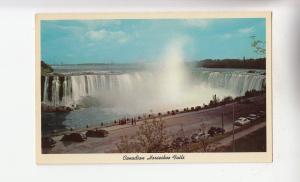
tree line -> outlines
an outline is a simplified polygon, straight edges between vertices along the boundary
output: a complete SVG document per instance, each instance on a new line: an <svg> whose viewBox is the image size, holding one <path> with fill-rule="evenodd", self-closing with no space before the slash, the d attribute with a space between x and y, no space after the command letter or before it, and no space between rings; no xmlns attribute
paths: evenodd
<svg viewBox="0 0 300 182"><path fill-rule="evenodd" d="M196 64L197 67L214 68L233 68L252 69L265 69L266 67L266 58L260 58L256 59L207 59L200 61L199 60Z"/></svg>

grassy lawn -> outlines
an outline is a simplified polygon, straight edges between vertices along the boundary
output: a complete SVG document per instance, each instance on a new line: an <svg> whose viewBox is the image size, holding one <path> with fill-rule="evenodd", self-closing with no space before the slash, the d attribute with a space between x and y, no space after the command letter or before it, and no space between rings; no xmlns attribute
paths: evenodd
<svg viewBox="0 0 300 182"><path fill-rule="evenodd" d="M246 136L235 141L235 151L238 152L265 152L266 150L266 128L264 127L254 132L247 135ZM178 149L174 149L170 152L206 152L204 151L203 150L203 146L201 142L197 143L191 143ZM208 145L212 144L227 137L232 135L232 131L228 131L222 135L217 135L213 137L210 137L204 142ZM235 129L235 133L245 130L253 126L262 122L265 122L265 118L260 118L255 121L249 124ZM213 149L214 150L208 149L207 153L208 152L232 152L232 145L228 146L224 146Z"/></svg>
<svg viewBox="0 0 300 182"><path fill-rule="evenodd" d="M238 152L266 152L266 127L265 127L247 135L246 136L235 141L235 151ZM232 143L231 145L224 147L218 148L217 152L232 152Z"/></svg>

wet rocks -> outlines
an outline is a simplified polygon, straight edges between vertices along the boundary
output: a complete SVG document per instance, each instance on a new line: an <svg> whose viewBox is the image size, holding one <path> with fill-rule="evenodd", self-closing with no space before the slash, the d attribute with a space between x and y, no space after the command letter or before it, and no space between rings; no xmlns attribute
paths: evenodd
<svg viewBox="0 0 300 182"><path fill-rule="evenodd" d="M76 108L71 107L67 106L51 106L42 104L42 112L67 112L74 111Z"/></svg>
<svg viewBox="0 0 300 182"><path fill-rule="evenodd" d="M56 142L57 141L55 141L50 137L42 137L42 148L53 148L55 146Z"/></svg>

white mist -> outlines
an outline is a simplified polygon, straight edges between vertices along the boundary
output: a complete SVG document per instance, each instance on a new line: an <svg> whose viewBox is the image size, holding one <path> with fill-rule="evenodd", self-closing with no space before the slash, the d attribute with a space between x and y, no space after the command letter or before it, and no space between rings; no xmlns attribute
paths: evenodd
<svg viewBox="0 0 300 182"><path fill-rule="evenodd" d="M187 76L185 65L183 61L184 54L183 53L183 48L184 44L183 41L177 40L172 40L167 46L165 50L165 52L161 61L162 63L162 67L160 70L159 68L160 72L158 75L159 91L159 96L161 100L164 103L168 103L169 105L176 104L177 104L179 100L183 99L182 96L185 91L184 88L185 88L188 81Z"/></svg>

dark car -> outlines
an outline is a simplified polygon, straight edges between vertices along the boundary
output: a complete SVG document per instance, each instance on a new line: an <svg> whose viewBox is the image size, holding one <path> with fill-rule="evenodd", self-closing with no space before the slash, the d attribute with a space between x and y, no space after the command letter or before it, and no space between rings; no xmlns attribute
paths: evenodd
<svg viewBox="0 0 300 182"><path fill-rule="evenodd" d="M217 127L212 127L208 130L207 134L208 133L210 137L214 137L216 135L225 133L225 130L223 128Z"/></svg>
<svg viewBox="0 0 300 182"><path fill-rule="evenodd" d="M210 137L214 137L217 133L216 131L216 127L210 127L210 128L207 133L208 133Z"/></svg>
<svg viewBox="0 0 300 182"><path fill-rule="evenodd" d="M55 140L54 140L50 137L42 137L42 148L51 148L55 146L56 142Z"/></svg>
<svg viewBox="0 0 300 182"><path fill-rule="evenodd" d="M191 135L191 140L194 144L195 143L199 142L200 138L201 137L197 134L199 133L195 133Z"/></svg>
<svg viewBox="0 0 300 182"><path fill-rule="evenodd" d="M221 134L225 133L225 129L218 127L216 128L216 132L217 134Z"/></svg>
<svg viewBox="0 0 300 182"><path fill-rule="evenodd" d="M190 142L189 138L185 137L184 140L184 145L186 145L190 143Z"/></svg>
<svg viewBox="0 0 300 182"><path fill-rule="evenodd" d="M177 137L172 143L172 147L175 148L179 148L190 143L189 140L189 138L185 137Z"/></svg>
<svg viewBox="0 0 300 182"><path fill-rule="evenodd" d="M105 137L110 133L108 131L100 129L101 130L96 129L94 130L89 130L86 132L86 136L89 137Z"/></svg>
<svg viewBox="0 0 300 182"><path fill-rule="evenodd" d="M67 141L78 142L82 142L86 140L87 138L85 134L81 133L72 133L70 134L66 134L62 137L61 141Z"/></svg>
<svg viewBox="0 0 300 182"><path fill-rule="evenodd" d="M184 138L182 137L178 137L173 141L177 143L182 142L183 144Z"/></svg>
<svg viewBox="0 0 300 182"><path fill-rule="evenodd" d="M181 145L182 147L184 143L184 139L181 137L177 137L172 143L172 147L177 148L181 147Z"/></svg>
<svg viewBox="0 0 300 182"><path fill-rule="evenodd" d="M264 117L266 116L265 111L259 111L258 114L259 115L257 116Z"/></svg>

